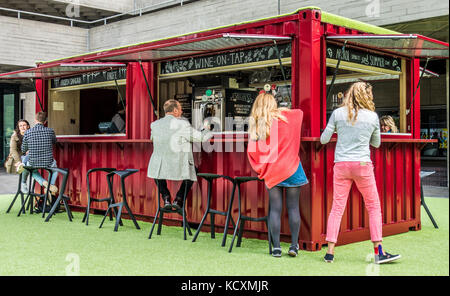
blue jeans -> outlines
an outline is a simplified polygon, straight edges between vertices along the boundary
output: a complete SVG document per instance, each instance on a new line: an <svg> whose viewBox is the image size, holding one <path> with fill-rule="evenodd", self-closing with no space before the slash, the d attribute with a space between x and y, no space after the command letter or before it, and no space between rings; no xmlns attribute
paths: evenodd
<svg viewBox="0 0 450 296"><path fill-rule="evenodd" d="M287 179L276 185L276 186L283 187L297 187L305 185L308 183L308 180L303 169L301 162L300 162L296 171L296 172Z"/></svg>
<svg viewBox="0 0 450 296"><path fill-rule="evenodd" d="M43 182L46 181L39 172L39 170L33 170L32 175L33 178L42 186L43 186ZM58 173L56 172L52 174L52 177L50 181L50 185L55 184ZM22 174L22 182L25 183L29 173L26 169ZM22 156L22 161L26 166L30 165L28 161L28 155L24 155L26 156ZM50 167L52 168L56 168L57 164L55 159L53 159L53 161Z"/></svg>

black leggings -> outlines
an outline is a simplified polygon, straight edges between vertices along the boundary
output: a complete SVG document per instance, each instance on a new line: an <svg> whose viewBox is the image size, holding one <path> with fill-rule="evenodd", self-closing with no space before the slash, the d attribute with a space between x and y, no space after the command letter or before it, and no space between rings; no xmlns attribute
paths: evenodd
<svg viewBox="0 0 450 296"><path fill-rule="evenodd" d="M300 226L299 198L300 194L300 187L280 187L276 186L268 190L269 194L269 203L270 207L269 218L269 226L274 248L279 248L280 246L281 215L283 204L283 188L286 190L286 207L288 212L289 226L291 233L291 245L297 245L298 241Z"/></svg>

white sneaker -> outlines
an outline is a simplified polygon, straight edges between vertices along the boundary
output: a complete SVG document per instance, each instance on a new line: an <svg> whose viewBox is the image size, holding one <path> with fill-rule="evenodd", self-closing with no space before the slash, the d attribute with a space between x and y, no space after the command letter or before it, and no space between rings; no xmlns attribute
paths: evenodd
<svg viewBox="0 0 450 296"><path fill-rule="evenodd" d="M28 185L26 183L22 182L21 185L21 189L22 193L28 193L29 189L28 190Z"/></svg>
<svg viewBox="0 0 450 296"><path fill-rule="evenodd" d="M16 170L18 174L21 174L24 170L24 163L20 163L17 167L17 170Z"/></svg>

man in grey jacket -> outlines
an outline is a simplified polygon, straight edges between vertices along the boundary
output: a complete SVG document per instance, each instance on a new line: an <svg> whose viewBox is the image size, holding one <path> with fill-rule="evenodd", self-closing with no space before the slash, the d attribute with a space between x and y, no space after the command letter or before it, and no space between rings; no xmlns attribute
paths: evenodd
<svg viewBox="0 0 450 296"><path fill-rule="evenodd" d="M153 152L150 159L148 167L148 177L158 181L159 187L164 203L164 208L169 209L173 207L178 210L181 209L185 190L189 192L193 184L197 179L191 144L193 142L204 142L209 140L212 136L207 126L201 131L194 129L189 122L189 121L182 117L182 109L180 103L172 99L166 101L163 107L166 116L151 123L151 139L153 142ZM170 193L168 189L166 180L183 180L172 204Z"/></svg>

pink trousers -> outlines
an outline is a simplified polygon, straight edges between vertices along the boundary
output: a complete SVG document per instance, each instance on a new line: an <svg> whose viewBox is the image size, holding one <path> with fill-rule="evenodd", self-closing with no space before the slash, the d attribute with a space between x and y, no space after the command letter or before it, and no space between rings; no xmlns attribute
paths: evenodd
<svg viewBox="0 0 450 296"><path fill-rule="evenodd" d="M365 206L368 212L370 233L372 242L382 241L382 219L380 203L375 180L374 173L373 164L368 162L350 161L348 162L339 162L334 164L333 193L333 202L331 211L328 218L326 241L336 243L339 232L342 217L347 203L348 197L353 181L355 182L358 189L361 193L363 197Z"/></svg>

